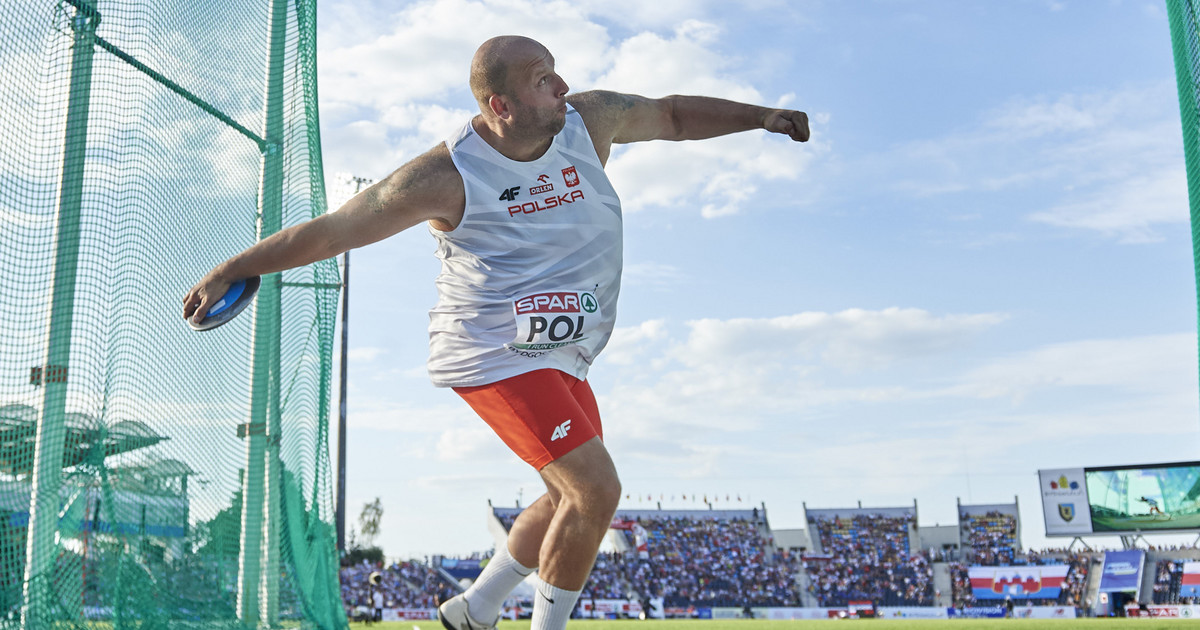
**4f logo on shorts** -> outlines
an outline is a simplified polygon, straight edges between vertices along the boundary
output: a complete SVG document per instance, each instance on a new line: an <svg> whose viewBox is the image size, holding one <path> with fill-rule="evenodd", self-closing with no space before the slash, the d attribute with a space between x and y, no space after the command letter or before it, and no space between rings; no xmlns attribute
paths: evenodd
<svg viewBox="0 0 1200 630"><path fill-rule="evenodd" d="M570 429L571 422L570 418L555 428L550 441L555 441L559 439L567 437L567 434Z"/></svg>

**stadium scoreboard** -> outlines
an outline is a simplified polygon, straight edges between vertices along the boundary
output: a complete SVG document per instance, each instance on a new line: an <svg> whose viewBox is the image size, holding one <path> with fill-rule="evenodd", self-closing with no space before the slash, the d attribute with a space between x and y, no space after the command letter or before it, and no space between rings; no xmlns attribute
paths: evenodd
<svg viewBox="0 0 1200 630"><path fill-rule="evenodd" d="M1077 536L1091 534L1111 534L1157 532L1195 532L1200 530L1200 462L1178 462L1130 466L1116 466L1039 470L1038 474L1047 536Z"/></svg>

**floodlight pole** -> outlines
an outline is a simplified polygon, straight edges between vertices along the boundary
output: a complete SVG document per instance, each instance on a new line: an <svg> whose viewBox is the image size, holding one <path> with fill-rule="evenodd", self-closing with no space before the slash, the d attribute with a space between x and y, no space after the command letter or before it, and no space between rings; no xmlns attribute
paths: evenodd
<svg viewBox="0 0 1200 630"><path fill-rule="evenodd" d="M87 0L73 0L76 11L70 20L74 37L56 229L54 274L47 339L46 361L40 371L40 383L43 388L43 402L36 430L29 526L26 544L26 564L23 585L23 628L39 628L52 626L51 613L58 599L52 588L63 456L66 435L65 416L67 393L67 371L70 357L74 302L81 235L82 197L95 34L101 16Z"/></svg>
<svg viewBox="0 0 1200 630"><path fill-rule="evenodd" d="M338 469L337 474L337 493L335 511L336 535L336 547L340 555L345 553L345 523L346 519L345 496L347 424L348 343L348 312L350 265L350 252L346 251L343 256L342 293L339 411L337 446ZM367 178L351 176L355 186L354 195L358 194L364 186L373 182Z"/></svg>
<svg viewBox="0 0 1200 630"><path fill-rule="evenodd" d="M280 353L282 276L275 272L264 277L256 302L254 325L254 345L252 362L250 419L246 432L246 451L238 573L237 616L243 625L274 627L278 621L280 566L279 548L281 496L280 436ZM288 0L270 0L268 58L264 105L265 130L260 183L258 239L262 240L282 230L283 191L284 93Z"/></svg>

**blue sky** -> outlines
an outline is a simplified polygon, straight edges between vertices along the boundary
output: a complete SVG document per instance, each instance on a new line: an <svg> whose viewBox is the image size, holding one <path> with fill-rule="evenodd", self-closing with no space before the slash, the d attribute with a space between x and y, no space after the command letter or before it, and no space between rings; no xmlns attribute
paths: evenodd
<svg viewBox="0 0 1200 630"><path fill-rule="evenodd" d="M616 335L591 372L611 450L633 509L664 496L664 507L694 508L693 495L720 496L717 508L766 504L773 528L803 527L803 507L918 505L921 525L953 523L956 497L971 505L1020 501L1024 544L1037 548L1070 542L1044 539L1037 469L1190 460L1198 457L1196 303L1179 115L1166 14L1163 1L827 1L581 0L574 2L432 0L402 3L344 0L321 3L319 18L320 95L325 165L332 188L336 172L378 178L445 138L475 110L465 82L473 49L493 34L524 33L548 45L573 92L599 87L651 96L702 94L805 110L812 120L813 140L804 146L756 132L696 143L646 143L618 148L607 169L626 207L626 272ZM377 496L384 502L382 545L390 557L460 554L491 548L484 520L487 500L506 506L539 495L541 483L451 391L433 388L425 374L427 310L435 300L433 241L422 227L352 253L350 350L348 502L351 515Z"/></svg>

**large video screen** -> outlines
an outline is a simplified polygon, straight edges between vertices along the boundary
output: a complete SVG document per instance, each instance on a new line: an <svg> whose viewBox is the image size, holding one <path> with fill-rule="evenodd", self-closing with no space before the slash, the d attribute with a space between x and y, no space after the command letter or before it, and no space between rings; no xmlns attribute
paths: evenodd
<svg viewBox="0 0 1200 630"><path fill-rule="evenodd" d="M1124 532L1158 530L1200 530L1200 461L1139 466L1084 468L1084 476L1093 532Z"/></svg>

